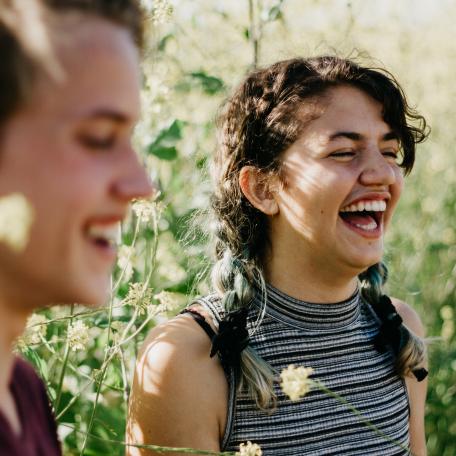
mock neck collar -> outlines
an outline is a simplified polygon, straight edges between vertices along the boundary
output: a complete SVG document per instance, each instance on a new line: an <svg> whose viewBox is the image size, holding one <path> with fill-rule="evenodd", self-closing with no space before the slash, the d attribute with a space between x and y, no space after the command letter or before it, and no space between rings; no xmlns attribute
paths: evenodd
<svg viewBox="0 0 456 456"><path fill-rule="evenodd" d="M354 322L358 317L360 310L360 292L358 288L351 297L344 301L333 303L312 303L296 299L284 293L271 285L267 284L266 288L267 294L267 300L266 313L275 318L287 324L298 327L311 330L330 330L339 329L347 326ZM262 293L258 290L254 301L256 306L261 307Z"/></svg>

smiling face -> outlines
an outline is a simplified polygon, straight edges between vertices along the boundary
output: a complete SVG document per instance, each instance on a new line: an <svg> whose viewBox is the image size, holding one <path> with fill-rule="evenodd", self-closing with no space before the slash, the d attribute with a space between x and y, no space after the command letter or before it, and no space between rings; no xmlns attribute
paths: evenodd
<svg viewBox="0 0 456 456"><path fill-rule="evenodd" d="M272 266L283 258L292 263L288 268L315 272L329 278L339 275L354 277L371 265L380 261L383 254L383 237L399 198L403 184L402 172L397 163L399 144L390 127L382 120L382 106L363 92L350 86L340 86L329 90L317 105L321 108L321 114L305 126L299 138L284 152L282 162L282 185L278 185L273 193L276 206L275 216L270 218L272 255Z"/></svg>
<svg viewBox="0 0 456 456"><path fill-rule="evenodd" d="M90 17L78 18L62 15L64 35L58 48L58 55L65 74L64 79L57 82L42 77L36 83L30 100L3 126L0 147L0 197L13 193L22 193L32 206L35 216L27 246L22 253L16 253L0 242L0 283L3 297L25 307L38 306L59 302L78 302L88 304L100 304L106 299L110 273L116 253L111 241L131 199L146 196L152 191L147 177L130 143L130 134L139 114L139 80L137 51L127 31L104 20Z"/></svg>

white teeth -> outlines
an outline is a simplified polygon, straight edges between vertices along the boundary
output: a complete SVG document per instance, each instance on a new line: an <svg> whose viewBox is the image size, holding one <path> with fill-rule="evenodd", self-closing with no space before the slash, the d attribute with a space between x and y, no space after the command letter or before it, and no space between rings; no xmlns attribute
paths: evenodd
<svg viewBox="0 0 456 456"><path fill-rule="evenodd" d="M356 212L367 211L384 212L386 209L386 200L374 200L376 201L368 200L365 201L361 201L357 203L346 206L341 209L341 212Z"/></svg>
<svg viewBox="0 0 456 456"><path fill-rule="evenodd" d="M90 225L87 232L89 237L95 240L103 240L112 245L119 243L120 227L120 222L115 223L107 224L94 224Z"/></svg>
<svg viewBox="0 0 456 456"><path fill-rule="evenodd" d="M366 231L372 231L376 229L378 225L377 224L375 221L372 221L372 222L366 225L359 224L355 224L357 227L362 229Z"/></svg>

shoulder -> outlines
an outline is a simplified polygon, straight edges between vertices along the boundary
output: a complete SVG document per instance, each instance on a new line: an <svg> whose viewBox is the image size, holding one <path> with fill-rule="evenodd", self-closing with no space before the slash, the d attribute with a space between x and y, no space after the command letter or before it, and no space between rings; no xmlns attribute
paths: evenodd
<svg viewBox="0 0 456 456"><path fill-rule="evenodd" d="M396 309L396 310L401 317L405 325L415 334L421 337L425 337L425 331L424 326L420 317L416 311L408 304L396 298L391 298L391 300Z"/></svg>
<svg viewBox="0 0 456 456"><path fill-rule="evenodd" d="M223 429L226 413L228 386L224 372L217 357L210 358L211 340L190 315L181 315L156 327L150 332L141 349L136 367L130 403L128 438L139 444L141 439L167 446L191 446L199 448L216 449Z"/></svg>

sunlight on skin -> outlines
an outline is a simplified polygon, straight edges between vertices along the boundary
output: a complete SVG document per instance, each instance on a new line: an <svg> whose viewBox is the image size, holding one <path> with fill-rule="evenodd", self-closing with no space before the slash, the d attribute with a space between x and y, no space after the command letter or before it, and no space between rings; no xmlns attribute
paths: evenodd
<svg viewBox="0 0 456 456"><path fill-rule="evenodd" d="M277 186L273 194L280 210L270 219L272 253L268 269L269 279L272 284L285 281L290 285L300 283L299 277L293 277L290 271L299 271L300 276L311 277L316 289L325 289L318 284L331 283L337 288L337 279L345 286L338 296L331 295L331 299L344 299L352 293L356 286L356 276L368 266L381 260L383 253L383 236L398 201L403 185L402 171L389 153L398 149L398 140L389 138L390 128L382 119L381 105L357 89L346 87L340 87L331 91L328 96L329 102L319 117L307 123L298 139L283 153L282 170L283 185ZM380 223L378 233L374 234L355 232L342 220L339 214L341 209L355 199L382 196L387 200L387 208ZM317 295L301 297L310 300L328 300L327 296ZM305 291L309 292L309 282ZM287 288L284 292L292 292Z"/></svg>

